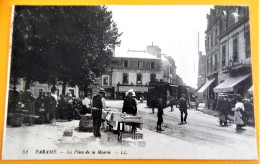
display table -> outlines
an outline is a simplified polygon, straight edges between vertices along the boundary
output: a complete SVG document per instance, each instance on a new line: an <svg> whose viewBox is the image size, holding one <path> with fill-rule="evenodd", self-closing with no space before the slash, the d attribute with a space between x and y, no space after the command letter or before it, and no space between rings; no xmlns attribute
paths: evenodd
<svg viewBox="0 0 260 164"><path fill-rule="evenodd" d="M118 131L118 134L120 134L120 131L125 131L125 125L128 125L132 127L132 133L135 133L136 128L142 129L143 121L141 117L135 116L130 115L113 110L108 111L104 110L102 113L102 118L105 119L105 120L110 127L112 127ZM120 128L121 126L122 128L122 129Z"/></svg>

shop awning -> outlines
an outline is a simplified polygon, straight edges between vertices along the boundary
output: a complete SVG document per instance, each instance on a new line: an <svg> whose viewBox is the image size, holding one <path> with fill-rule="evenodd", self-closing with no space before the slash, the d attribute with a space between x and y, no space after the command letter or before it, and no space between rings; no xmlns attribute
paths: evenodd
<svg viewBox="0 0 260 164"><path fill-rule="evenodd" d="M249 94L253 95L253 84L248 90Z"/></svg>
<svg viewBox="0 0 260 164"><path fill-rule="evenodd" d="M230 77L225 80L225 81L221 83L216 87L214 88L214 92L230 92L234 91L234 88L233 87L247 78L252 74L247 74L245 75L233 77Z"/></svg>
<svg viewBox="0 0 260 164"><path fill-rule="evenodd" d="M206 90L209 86L215 79L210 79L212 80L209 80L199 89L197 93L203 93L205 89Z"/></svg>

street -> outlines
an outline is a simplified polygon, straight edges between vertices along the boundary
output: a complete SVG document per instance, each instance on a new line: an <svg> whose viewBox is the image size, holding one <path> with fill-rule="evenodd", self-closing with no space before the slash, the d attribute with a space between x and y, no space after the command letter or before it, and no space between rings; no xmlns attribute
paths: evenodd
<svg viewBox="0 0 260 164"><path fill-rule="evenodd" d="M229 147L233 147L238 146L242 144L247 144L251 140L255 140L255 128L251 127L246 127L240 131L236 132L234 124L228 124L228 126L220 126L219 123L218 118L201 112L193 109L188 109L187 124L179 125L180 121L180 114L179 109L174 106L174 111L172 112L170 111L170 107L165 108L163 117L164 121L163 126L164 131L160 132L163 134L176 138L189 142L198 144L202 145L211 144L216 144ZM155 109L154 115L151 108L146 107L146 102L138 103L138 111L139 115L141 115L144 120L144 128L148 129L152 131L156 131L157 113L157 109ZM123 106L122 101L110 102L112 101L107 101L109 107L119 108Z"/></svg>
<svg viewBox="0 0 260 164"><path fill-rule="evenodd" d="M170 107L164 109L164 117L163 129L165 130L160 133L156 132L157 112L155 108L155 113L151 115L151 108L147 108L145 102L138 104L138 114L143 118L144 122L143 129L138 131L144 135L145 146L138 146L135 142L125 145L118 143L109 143L105 141L106 137L111 133L102 131L101 138L94 137L92 132L87 133L78 131L79 120L74 120L70 122L58 120L55 125L49 124L45 124L29 126L25 125L19 128L7 127L4 133L3 151L2 155L3 159L257 159L255 127L247 126L239 132L235 132L235 127L232 123L225 127L220 127L217 117L198 111L191 109L188 110L188 115L187 124L179 125L180 121L180 114L179 109L175 107L174 111L170 113ZM121 109L123 102L122 100L107 100L106 103L109 108L116 108ZM73 129L73 137L67 137L63 136L64 129Z"/></svg>

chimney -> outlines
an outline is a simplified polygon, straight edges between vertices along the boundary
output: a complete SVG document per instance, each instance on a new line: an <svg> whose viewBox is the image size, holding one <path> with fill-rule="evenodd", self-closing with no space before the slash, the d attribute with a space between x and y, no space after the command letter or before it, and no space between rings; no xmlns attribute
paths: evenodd
<svg viewBox="0 0 260 164"><path fill-rule="evenodd" d="M152 42L152 46L147 46L147 50L146 51L151 54L157 57L157 58L161 58L161 48L160 50L159 46L154 46Z"/></svg>

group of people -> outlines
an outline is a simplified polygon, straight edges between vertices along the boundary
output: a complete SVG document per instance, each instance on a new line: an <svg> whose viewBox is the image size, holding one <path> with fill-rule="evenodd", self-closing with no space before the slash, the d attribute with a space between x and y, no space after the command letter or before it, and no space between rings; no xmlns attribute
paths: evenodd
<svg viewBox="0 0 260 164"><path fill-rule="evenodd" d="M35 99L32 93L29 89L23 92L18 92L15 87L9 93L8 114L15 113L22 113L27 112L31 116L38 116L39 119L36 119L41 123L53 123L57 118L70 120L75 119L80 119L81 114L91 113L91 101L90 92L86 93L84 97L80 98L73 95L69 92L65 95L61 94L59 100L55 92L56 91L53 87L50 92L40 93L38 97ZM93 106L96 105L93 100Z"/></svg>
<svg viewBox="0 0 260 164"><path fill-rule="evenodd" d="M163 114L164 114L163 110L164 106L163 107L163 102L162 98L159 98L157 102L155 98L151 100L152 111L152 115L154 112L154 108L156 107L158 108L157 117L158 117L156 130L159 132L163 131L162 127L163 119ZM185 94L182 94L182 96L179 100L176 105L178 105L180 112L181 121L180 124L187 124L187 118L188 114L187 109L187 100ZM170 103L171 111L175 110L174 109L173 107L175 103L173 98L170 98Z"/></svg>
<svg viewBox="0 0 260 164"><path fill-rule="evenodd" d="M220 121L220 125L227 125L228 120L231 120L228 116L233 110L234 114L234 124L236 124L236 129L237 131L246 125L248 117L247 114L247 112L244 105L245 105L242 101L242 96L239 94L236 95L236 101L235 106L236 107L232 108L232 104L227 95L225 94L220 93L218 96L218 100L217 102L216 109L218 112L218 116Z"/></svg>

